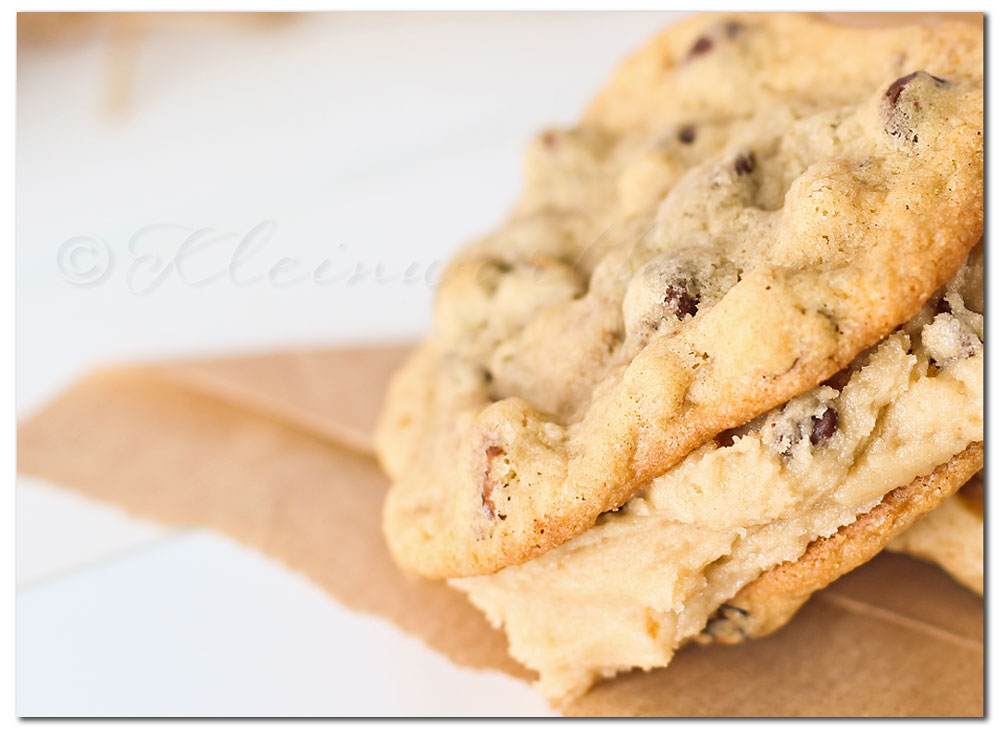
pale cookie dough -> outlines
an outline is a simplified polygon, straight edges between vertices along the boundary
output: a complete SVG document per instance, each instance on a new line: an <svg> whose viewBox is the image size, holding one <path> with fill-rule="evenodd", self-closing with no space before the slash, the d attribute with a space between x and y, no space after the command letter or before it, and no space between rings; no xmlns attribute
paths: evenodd
<svg viewBox="0 0 1000 729"><path fill-rule="evenodd" d="M931 298L917 317L857 358L846 373L692 452L615 512L603 514L593 527L546 554L493 575L450 580L497 625L506 629L513 656L540 673L540 690L555 700L577 695L596 680L633 667L650 668L667 665L677 647L691 640L732 640L769 632L787 620L812 591L869 557L916 518L940 503L982 465L983 411L983 317L965 305L981 307L981 247L945 290Z"/></svg>
<svg viewBox="0 0 1000 729"><path fill-rule="evenodd" d="M943 509L958 495L953 493L984 461L982 442L973 444L931 473L887 494L878 505L832 535L812 542L802 556L793 562L787 562L765 572L717 609L702 632L694 639L700 643L735 643L767 635L785 624L813 593L872 558L884 548L892 548L892 539ZM940 553L941 539L932 542L936 557Z"/></svg>
<svg viewBox="0 0 1000 729"><path fill-rule="evenodd" d="M438 294L433 332L393 381L377 434L379 456L394 484L385 503L384 530L394 557L404 569L430 577L486 574L536 557L591 527L601 513L616 508L718 432L739 425L820 384L912 316L953 275L982 233L982 36L967 25L885 30L844 29L812 20L760 15L694 20L667 32L654 64L627 62L577 129L545 132L529 151L526 192L504 228L460 254L445 274ZM632 105L644 125L613 115Z"/></svg>
<svg viewBox="0 0 1000 729"><path fill-rule="evenodd" d="M887 549L912 555L939 565L957 580L982 596L984 587L984 536L983 485L982 474L979 474L941 505L925 516L909 529L887 545Z"/></svg>

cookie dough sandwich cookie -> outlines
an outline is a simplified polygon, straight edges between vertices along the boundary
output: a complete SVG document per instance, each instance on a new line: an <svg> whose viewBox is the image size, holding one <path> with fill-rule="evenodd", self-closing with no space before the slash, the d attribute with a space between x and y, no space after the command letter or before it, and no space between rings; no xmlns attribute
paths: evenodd
<svg viewBox="0 0 1000 729"><path fill-rule="evenodd" d="M554 699L580 692L596 678L635 666L660 666L685 642L762 634L781 623L834 568L800 570L808 554L842 554L841 566L877 550L981 468L981 314L967 305L978 259L969 253L982 235L982 33L963 24L881 31L838 28L804 16L702 16L668 30L623 65L575 129L542 133L529 150L525 192L505 226L459 253L441 281L432 332L392 383L376 438L380 457L393 482L384 510L384 530L394 558L404 569L427 577L448 578L509 633L513 655L540 671L542 689ZM751 602L753 621L737 623L723 608L755 585ZM766 576L795 563L798 571L772 586ZM816 60L843 58L844 78ZM941 436L929 421L950 414Z"/></svg>
<svg viewBox="0 0 1000 729"><path fill-rule="evenodd" d="M676 649L689 641L731 643L768 634L785 623L810 594L875 555L897 535L940 504L982 467L982 315L968 308L962 290L981 288L981 248L948 287L929 301L919 315L860 357L835 379L698 448L616 511L604 514L592 528L539 558L486 576L451 580L497 625L506 629L513 656L540 672L540 689L555 700L577 695L597 679L636 667L649 668L667 665Z"/></svg>

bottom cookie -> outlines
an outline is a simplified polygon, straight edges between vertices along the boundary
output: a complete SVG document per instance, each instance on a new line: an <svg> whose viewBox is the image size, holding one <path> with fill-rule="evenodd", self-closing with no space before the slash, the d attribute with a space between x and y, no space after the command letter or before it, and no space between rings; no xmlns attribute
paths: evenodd
<svg viewBox="0 0 1000 729"><path fill-rule="evenodd" d="M887 550L906 553L939 565L961 584L982 595L984 587L984 570L983 563L984 541L983 480L980 472L939 507L920 519L909 529L887 545Z"/></svg>
<svg viewBox="0 0 1000 729"><path fill-rule="evenodd" d="M721 606L696 640L700 642L736 643L766 635L783 626L813 593L871 559L884 548L912 552L934 561L947 561L956 565L959 575L975 574L967 563L968 556L964 542L952 561L946 544L955 537L952 509L968 513L967 506L951 503L960 498L955 492L983 467L984 450L982 442L971 445L958 455L932 472L888 493L876 507L828 537L814 541L799 559L779 565L764 573ZM980 504L979 593L982 589L981 555L982 513ZM945 520L937 513L946 508ZM910 535L911 529L918 529L917 535Z"/></svg>

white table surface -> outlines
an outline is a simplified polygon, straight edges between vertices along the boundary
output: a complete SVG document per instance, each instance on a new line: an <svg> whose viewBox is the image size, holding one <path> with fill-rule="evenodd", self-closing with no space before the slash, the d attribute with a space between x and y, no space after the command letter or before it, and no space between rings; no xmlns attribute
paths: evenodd
<svg viewBox="0 0 1000 729"><path fill-rule="evenodd" d="M19 417L29 413L99 363L416 337L427 326L431 286L400 280L404 270L427 275L462 242L499 222L518 190L521 151L530 134L546 124L569 124L618 59L678 13L583 14L315 14L266 30L179 27L142 38L129 73L127 104L117 115L106 108L112 60L106 41L94 38L20 50L17 93L16 390ZM348 611L295 573L213 532L169 530L35 479L20 476L17 486L16 708L20 715L546 715L550 710L531 687L499 673L463 670L386 621ZM361 281L318 283L308 277L326 260L320 279L362 265ZM263 224L247 244L257 246L231 276L227 269L237 244ZM204 245L172 268L168 264L195 229ZM246 283L278 264L276 276Z"/></svg>

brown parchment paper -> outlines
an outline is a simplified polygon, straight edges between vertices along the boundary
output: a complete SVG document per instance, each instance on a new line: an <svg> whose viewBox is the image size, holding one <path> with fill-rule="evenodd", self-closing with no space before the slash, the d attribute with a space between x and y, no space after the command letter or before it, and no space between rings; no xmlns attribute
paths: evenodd
<svg viewBox="0 0 1000 729"><path fill-rule="evenodd" d="M88 377L18 428L18 469L166 523L215 528L305 574L347 607L386 618L466 668L493 668L530 681L532 674L507 656L505 640L461 596L444 585L404 575L392 563L380 534L380 506L387 484L370 455L370 433L388 374L401 359L402 347L303 352L104 371ZM637 671L600 684L562 711L575 716L977 716L983 714L983 617L981 600L934 568L898 555L883 555L814 596L793 622L769 638L740 645L684 648L668 668L645 673Z"/></svg>
<svg viewBox="0 0 1000 729"><path fill-rule="evenodd" d="M352 348L348 358L341 350L311 350L287 353L272 353L241 357L175 362L152 370L156 377L175 381L185 386L309 429L345 446L367 453L373 453L373 432L387 382L393 371L400 366L411 347L400 344ZM329 382L342 382L350 386L330 387Z"/></svg>

